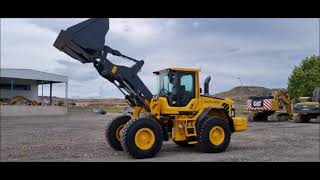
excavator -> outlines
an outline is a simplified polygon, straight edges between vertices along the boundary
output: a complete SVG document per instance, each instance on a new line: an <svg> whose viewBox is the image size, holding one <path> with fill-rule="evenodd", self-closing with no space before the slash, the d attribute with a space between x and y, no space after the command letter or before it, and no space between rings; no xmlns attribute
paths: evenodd
<svg viewBox="0 0 320 180"><path fill-rule="evenodd" d="M247 101L247 109L250 113L247 118L248 118L248 121L287 121L291 119L292 119L293 115L291 107L291 102L290 98L286 93L279 91L274 91L272 94L266 95L251 96Z"/></svg>
<svg viewBox="0 0 320 180"><path fill-rule="evenodd" d="M301 97L298 99L298 103L295 104L293 109L294 113L293 121L297 123L302 123L309 122L312 118L316 118L316 122L319 123L320 123L320 86L315 88L313 92L313 97Z"/></svg>
<svg viewBox="0 0 320 180"><path fill-rule="evenodd" d="M154 71L154 73L158 78L158 92L154 96L138 75L145 61L135 59L125 55L119 51L105 45L105 37L109 29L109 18L92 18L70 27L65 30L61 30L53 46L82 63L92 63L94 67L102 77L106 79L117 87L123 95L132 109L130 113L119 116L113 119L107 123L105 131L105 137L108 144L115 150L120 151L124 150L129 155L134 158L152 158L160 151L163 141L173 140L173 142L182 147L197 146L201 152L208 153L219 153L225 151L230 142L231 134L247 130L247 119L242 117L235 117L235 112L234 101L228 98L224 99L219 98L209 95L209 86L210 76L207 77L204 83L204 94L200 86L200 69L175 67ZM109 54L123 58L135 63L130 67L115 64L110 61Z"/></svg>

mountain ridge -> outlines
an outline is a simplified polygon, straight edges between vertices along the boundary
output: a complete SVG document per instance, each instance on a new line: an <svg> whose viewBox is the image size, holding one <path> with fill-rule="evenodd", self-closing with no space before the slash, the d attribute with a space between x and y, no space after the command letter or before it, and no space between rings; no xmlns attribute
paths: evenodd
<svg viewBox="0 0 320 180"><path fill-rule="evenodd" d="M234 100L234 101L242 104L246 103L247 100L250 96L265 95L271 94L273 92L280 89L281 88L271 88L256 86L238 86L231 89L232 90L225 91L218 93L214 94L215 97L224 98L230 98Z"/></svg>

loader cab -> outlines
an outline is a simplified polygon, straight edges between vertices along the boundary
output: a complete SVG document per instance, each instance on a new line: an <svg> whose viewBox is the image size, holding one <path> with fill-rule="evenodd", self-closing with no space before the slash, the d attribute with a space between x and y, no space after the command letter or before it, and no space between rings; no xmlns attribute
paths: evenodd
<svg viewBox="0 0 320 180"><path fill-rule="evenodd" d="M198 97L196 93L199 93L197 79L198 74L199 70L198 69L176 68L169 68L171 69L167 69L159 71L154 72L158 77L158 96L163 97L167 99L169 105L175 107L182 107L187 106L188 103L193 99Z"/></svg>

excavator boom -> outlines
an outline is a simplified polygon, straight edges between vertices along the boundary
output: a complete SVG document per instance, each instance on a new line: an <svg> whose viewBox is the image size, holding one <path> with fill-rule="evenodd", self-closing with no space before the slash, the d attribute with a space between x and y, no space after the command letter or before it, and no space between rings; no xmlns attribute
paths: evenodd
<svg viewBox="0 0 320 180"><path fill-rule="evenodd" d="M287 94L280 91L276 91L274 94L274 98L275 100L283 103L290 118L290 120L293 116L292 108L291 106L291 102L290 98Z"/></svg>
<svg viewBox="0 0 320 180"><path fill-rule="evenodd" d="M109 29L109 18L92 18L70 27L66 30L61 30L54 44L56 48L82 63L92 63L100 75L115 85L125 96L129 103L132 107L136 106L143 107L146 111L151 111L146 101L150 100L152 98L152 94L137 74L141 69L145 61L135 59L122 54L117 50L115 50L110 47L105 45L105 37ZM135 64L131 67L122 66L114 64L107 58L108 54L121 57L135 62Z"/></svg>

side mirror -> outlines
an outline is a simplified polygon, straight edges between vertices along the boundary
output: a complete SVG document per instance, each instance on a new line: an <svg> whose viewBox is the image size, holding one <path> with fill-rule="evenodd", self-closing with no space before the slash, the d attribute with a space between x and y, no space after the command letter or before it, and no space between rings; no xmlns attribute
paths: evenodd
<svg viewBox="0 0 320 180"><path fill-rule="evenodd" d="M200 88L200 95L202 92L202 88Z"/></svg>

